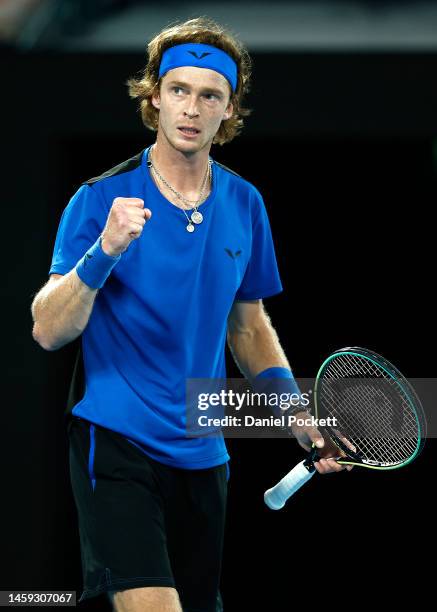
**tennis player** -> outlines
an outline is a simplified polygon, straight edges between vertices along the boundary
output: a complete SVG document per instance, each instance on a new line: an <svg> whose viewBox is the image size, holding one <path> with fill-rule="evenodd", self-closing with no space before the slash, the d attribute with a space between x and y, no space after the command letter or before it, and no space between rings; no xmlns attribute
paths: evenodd
<svg viewBox="0 0 437 612"><path fill-rule="evenodd" d="M167 27L149 42L147 67L141 77L128 80L130 96L139 99L144 126L156 132L155 142L133 157L81 185L64 210L57 233L48 281L32 303L35 339L45 350L55 350L80 337L81 345L67 413L72 487L78 513L84 587L80 602L106 592L117 611L217 612L223 609L219 588L230 459L222 436L187 437L185 429L185 387L187 378L225 378L225 346L226 340L242 373L249 379L274 375L294 382L289 365L261 300L282 291L268 218L261 194L252 184L210 156L211 145L228 143L237 135L250 111L241 105L250 84L251 60L245 48L234 36L212 20L202 17ZM299 428L295 432L299 443L308 450L311 442L324 443L316 428ZM316 466L321 474L344 469L332 459L322 459Z"/></svg>

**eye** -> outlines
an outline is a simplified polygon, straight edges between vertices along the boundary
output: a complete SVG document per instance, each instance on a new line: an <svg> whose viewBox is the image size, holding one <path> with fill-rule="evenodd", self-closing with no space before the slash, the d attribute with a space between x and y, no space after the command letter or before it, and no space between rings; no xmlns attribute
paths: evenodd
<svg viewBox="0 0 437 612"><path fill-rule="evenodd" d="M208 99L214 98L218 100L219 98L220 97L214 94L210 93L209 94L205 94L205 97L210 98Z"/></svg>
<svg viewBox="0 0 437 612"><path fill-rule="evenodd" d="M172 91L176 92L176 90L181 90L182 92L182 87L178 86L174 86L173 88L172 86Z"/></svg>

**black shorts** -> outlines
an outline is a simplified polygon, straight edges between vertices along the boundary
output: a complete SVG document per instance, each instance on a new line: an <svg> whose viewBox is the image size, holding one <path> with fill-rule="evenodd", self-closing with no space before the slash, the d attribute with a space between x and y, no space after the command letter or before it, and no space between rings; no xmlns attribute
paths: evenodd
<svg viewBox="0 0 437 612"><path fill-rule="evenodd" d="M223 608L219 588L227 496L227 463L207 469L189 470L171 467L157 462L119 434L80 418L71 416L68 427L71 484L78 514L83 580L83 591L79 602L106 592L150 586L176 587L185 612L220 612Z"/></svg>

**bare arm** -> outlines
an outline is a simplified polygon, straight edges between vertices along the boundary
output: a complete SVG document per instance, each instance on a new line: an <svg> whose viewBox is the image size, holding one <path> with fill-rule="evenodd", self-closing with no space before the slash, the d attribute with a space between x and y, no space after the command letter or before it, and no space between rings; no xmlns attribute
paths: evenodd
<svg viewBox="0 0 437 612"><path fill-rule="evenodd" d="M291 369L269 317L265 310L261 300L242 302L234 302L228 321L227 339L230 350L237 364L244 375L250 382L263 370L272 367L285 367ZM317 444L321 459L315 463L316 470L322 474L341 471L346 468L332 458L338 456L338 449L330 444L324 444L321 434L316 427L309 425L299 426L293 425L292 430L299 444L308 452L312 443ZM352 466L347 466L349 472ZM299 412L296 416L302 416Z"/></svg>
<svg viewBox="0 0 437 612"><path fill-rule="evenodd" d="M33 337L45 350L56 350L72 341L82 333L88 323L98 290L90 287L84 283L74 268L65 275L53 274L34 299L31 308L34 323L33 330ZM119 197L114 199L107 221L102 233L102 249L108 256L117 256L126 250L130 243L141 235L144 225L151 216L151 210L144 208L144 200L137 198L125 198Z"/></svg>
<svg viewBox="0 0 437 612"><path fill-rule="evenodd" d="M265 369L276 366L290 368L289 364L279 341L277 334L272 325L269 317L263 306L262 299L250 301L234 302L228 320L227 337L228 345L235 361L244 376L250 381L259 373Z"/></svg>
<svg viewBox="0 0 437 612"><path fill-rule="evenodd" d="M81 281L74 268L66 275L53 274L34 299L31 308L34 323L33 330L33 337L45 350L56 350L72 341L80 335L87 325L98 290L89 287Z"/></svg>

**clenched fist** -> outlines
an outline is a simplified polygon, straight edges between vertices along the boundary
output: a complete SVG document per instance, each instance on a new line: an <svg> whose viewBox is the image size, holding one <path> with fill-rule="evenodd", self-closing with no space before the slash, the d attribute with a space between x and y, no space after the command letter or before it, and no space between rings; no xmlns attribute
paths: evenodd
<svg viewBox="0 0 437 612"><path fill-rule="evenodd" d="M116 256L125 251L133 240L139 238L145 224L152 216L150 209L144 207L144 200L137 198L131 198L117 197L113 201L108 217L107 221L102 233L102 249L107 255Z"/></svg>

